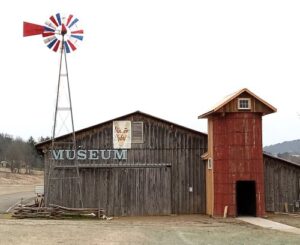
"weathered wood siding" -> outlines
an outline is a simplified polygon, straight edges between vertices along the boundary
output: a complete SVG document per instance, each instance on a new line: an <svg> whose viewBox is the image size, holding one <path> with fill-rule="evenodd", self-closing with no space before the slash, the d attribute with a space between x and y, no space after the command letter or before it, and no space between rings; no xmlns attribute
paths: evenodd
<svg viewBox="0 0 300 245"><path fill-rule="evenodd" d="M132 215L181 214L205 213L205 165L200 156L207 150L207 135L187 129L142 113L134 113L125 117L115 119L120 120L140 121L144 122L144 144L132 144L132 148L128 150L127 160L122 160L121 163L136 164L151 164L170 163L171 166L131 168L110 168L109 164L114 163L119 164L120 160L86 160L85 163L107 164L108 168L81 168L80 173L82 184L83 202L85 207L100 207L107 210L108 215ZM78 131L76 135L77 145L84 149L113 149L112 120L97 126ZM75 179L65 179L64 181L56 180L50 187L49 193L46 194L46 201L71 207L79 205L76 183ZM54 173L58 176L63 174L72 176L69 170L56 169ZM49 164L46 156L45 186L47 184L48 170ZM45 188L47 193L47 186Z"/></svg>
<svg viewBox="0 0 300 245"><path fill-rule="evenodd" d="M236 98L232 100L225 105L216 112L220 112L218 113L227 112L237 112L242 113L246 111L247 112L253 112L257 113L268 114L273 112L271 108L270 108L260 101L248 93L246 92L244 92ZM249 110L239 110L238 107L238 99L240 98L249 98L251 101L251 109Z"/></svg>
<svg viewBox="0 0 300 245"><path fill-rule="evenodd" d="M300 166L293 164L281 159L269 156L264 153L265 183L265 197L266 211L275 212L273 211L281 212L285 211L284 208L284 204L287 202L290 208L294 205L296 200L300 200Z"/></svg>

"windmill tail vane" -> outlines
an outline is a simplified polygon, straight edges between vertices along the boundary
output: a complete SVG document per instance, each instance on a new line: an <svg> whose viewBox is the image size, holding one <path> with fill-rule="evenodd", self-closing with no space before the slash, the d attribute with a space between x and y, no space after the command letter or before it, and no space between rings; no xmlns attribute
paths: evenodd
<svg viewBox="0 0 300 245"><path fill-rule="evenodd" d="M58 13L58 14L51 16L45 23L45 25L40 25L32 23L27 22L23 22L23 35L24 37L36 35L42 35L44 42L48 48L56 52L63 47L66 53L70 53L76 50L81 40L82 42L84 32L81 28L80 30L77 25L79 20L72 15L65 17Z"/></svg>

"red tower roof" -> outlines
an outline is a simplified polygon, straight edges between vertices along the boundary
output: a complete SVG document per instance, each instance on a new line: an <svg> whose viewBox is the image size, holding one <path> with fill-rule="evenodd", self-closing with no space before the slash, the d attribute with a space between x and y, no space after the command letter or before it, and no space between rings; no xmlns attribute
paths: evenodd
<svg viewBox="0 0 300 245"><path fill-rule="evenodd" d="M226 104L227 105L239 97L246 97L251 98L255 102L260 105L255 107L250 111L253 112L260 112L264 115L265 115L276 112L278 110L277 109L262 99L252 92L246 88L245 88L227 96L216 105L210 110L202 115L198 116L199 120L201 118L206 118L212 114L214 113L231 112L236 112L234 107L230 106L226 108Z"/></svg>

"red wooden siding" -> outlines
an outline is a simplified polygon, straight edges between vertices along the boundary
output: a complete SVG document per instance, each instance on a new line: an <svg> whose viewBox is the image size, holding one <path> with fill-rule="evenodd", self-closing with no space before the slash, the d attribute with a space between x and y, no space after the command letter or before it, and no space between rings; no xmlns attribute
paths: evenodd
<svg viewBox="0 0 300 245"><path fill-rule="evenodd" d="M228 113L223 116L214 116L209 119L213 121L213 140L214 144L213 148L214 168L214 215L219 216L223 215L224 207L228 205L228 215L236 216L236 182L240 180L248 180L255 181L256 185L256 215L261 216L265 213L264 194L264 172L263 165L262 142L262 119L260 113L243 112L245 113Z"/></svg>

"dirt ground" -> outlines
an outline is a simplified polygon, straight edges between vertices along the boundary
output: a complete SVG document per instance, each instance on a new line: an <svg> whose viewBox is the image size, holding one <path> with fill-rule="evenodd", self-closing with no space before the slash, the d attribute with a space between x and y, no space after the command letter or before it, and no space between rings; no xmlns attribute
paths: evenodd
<svg viewBox="0 0 300 245"><path fill-rule="evenodd" d="M179 216L130 217L115 218L109 221L103 220L47 220L27 219L23 220L7 219L0 219L0 244L29 244L33 245L38 244L106 244L104 245L126 244L212 244L299 244L300 239L299 235L292 234L261 228L244 223L235 219L213 219L203 215L181 215Z"/></svg>
<svg viewBox="0 0 300 245"><path fill-rule="evenodd" d="M63 220L26 219L22 220L12 219L9 214L2 214L0 217L0 245L21 244L39 245L48 244L105 244L103 245L128 244L132 245L141 244L170 244L174 245L179 244L256 244L299 244L300 236L298 235L266 229L247 224L235 219L230 218L226 219L215 219L202 215L157 216L147 217L114 217L111 221L93 219ZM34 175L14 174L6 172L0 172L0 195L31 190L36 185L43 183L43 174ZM269 220L270 219L299 227L299 218L287 216L268 214Z"/></svg>
<svg viewBox="0 0 300 245"><path fill-rule="evenodd" d="M267 216L267 218L273 221L285 224L299 228L300 228L300 214L276 214L268 213ZM300 242L299 243L300 245Z"/></svg>
<svg viewBox="0 0 300 245"><path fill-rule="evenodd" d="M35 195L35 185L43 185L43 172L39 171L29 175L27 174L21 174L11 173L9 169L0 168L0 219L6 211L13 207L13 205L17 204L18 202L27 203L32 200ZM0 238L0 245L1 245L1 236Z"/></svg>

